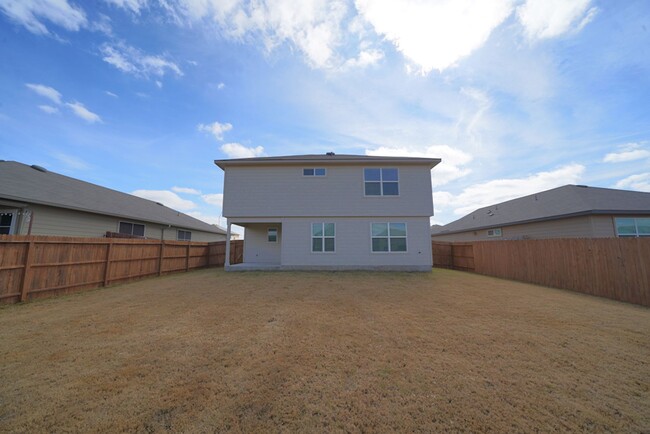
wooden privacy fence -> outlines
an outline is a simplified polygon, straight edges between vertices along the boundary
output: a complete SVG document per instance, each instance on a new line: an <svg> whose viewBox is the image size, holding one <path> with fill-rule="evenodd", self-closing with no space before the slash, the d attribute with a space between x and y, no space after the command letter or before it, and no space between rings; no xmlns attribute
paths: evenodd
<svg viewBox="0 0 650 434"><path fill-rule="evenodd" d="M223 266L225 258L225 241L211 243L111 238L76 238L41 236L0 236L0 303L9 303L28 300L48 295L60 294L148 277L177 272L183 272L199 268ZM243 240L231 241L231 263L241 262L243 255Z"/></svg>
<svg viewBox="0 0 650 434"><path fill-rule="evenodd" d="M642 305L650 307L650 238L590 238L588 239L556 239L501 241L485 241L466 243L450 243L432 242L434 267L444 267L476 272L482 274L558 288L568 289L584 293Z"/></svg>

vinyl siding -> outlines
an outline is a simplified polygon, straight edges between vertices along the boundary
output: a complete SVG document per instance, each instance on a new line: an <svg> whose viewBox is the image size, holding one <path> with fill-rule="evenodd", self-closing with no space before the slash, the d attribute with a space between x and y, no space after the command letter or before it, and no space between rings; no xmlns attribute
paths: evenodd
<svg viewBox="0 0 650 434"><path fill-rule="evenodd" d="M245 229L244 244L244 262L249 263L280 264L283 234L282 233L282 225L275 223L267 224L254 224L246 225ZM274 243L268 242L267 234L269 228L278 228L278 241Z"/></svg>
<svg viewBox="0 0 650 434"><path fill-rule="evenodd" d="M508 226L501 226L502 232L502 237L487 237L487 229L437 236L433 234L432 241L454 241L503 240L530 239L561 238L572 238L615 237L615 233L612 216L580 216L547 221Z"/></svg>
<svg viewBox="0 0 650 434"><path fill-rule="evenodd" d="M409 217L391 216L389 217L355 218L288 218L283 220L282 229L282 239L281 262L283 266L339 266L343 267L366 266L414 266L431 267L432 260L430 239L428 235L429 227L429 217ZM371 248L371 226L372 222L407 222L407 252L381 253L372 253ZM336 223L335 252L312 253L311 248L311 223Z"/></svg>
<svg viewBox="0 0 650 434"><path fill-rule="evenodd" d="M225 171L223 213L225 217L266 217L357 216L389 215L398 216L431 216L433 212L431 181L431 170L425 166L387 164L389 165L361 165L357 166L335 165L315 165L328 169L325 177L305 177L302 173L303 166L237 167L228 167ZM399 167L399 196L383 196L364 197L363 167ZM312 163L307 167L316 167Z"/></svg>
<svg viewBox="0 0 650 434"><path fill-rule="evenodd" d="M28 208L32 211L32 235L45 235L79 237L104 237L107 231L115 232L119 231L119 222L123 221L145 225L145 238L160 239L163 232L163 225L145 222L132 219L122 219L115 217L39 205L32 205ZM214 234L189 229L192 233L192 241L220 241L225 240L225 235ZM164 226L164 240L177 240L177 228ZM29 227L29 222L23 219L19 234L27 234Z"/></svg>

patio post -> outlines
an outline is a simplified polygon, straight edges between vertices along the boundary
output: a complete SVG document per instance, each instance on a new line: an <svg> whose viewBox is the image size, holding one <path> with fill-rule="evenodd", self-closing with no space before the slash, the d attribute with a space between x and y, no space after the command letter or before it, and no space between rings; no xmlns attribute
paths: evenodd
<svg viewBox="0 0 650 434"><path fill-rule="evenodd" d="M227 223L226 245L226 247L224 264L224 268L228 268L230 265L230 252L231 226L231 222Z"/></svg>

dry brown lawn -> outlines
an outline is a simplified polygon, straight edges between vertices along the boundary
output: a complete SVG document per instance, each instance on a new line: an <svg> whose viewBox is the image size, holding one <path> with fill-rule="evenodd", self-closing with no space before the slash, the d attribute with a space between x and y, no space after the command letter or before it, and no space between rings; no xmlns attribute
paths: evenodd
<svg viewBox="0 0 650 434"><path fill-rule="evenodd" d="M423 274L346 272L282 273L226 273L213 269L159 278L21 305L0 307L0 432L220 432L342 431L349 432L417 431L554 432L650 432L650 309L559 290L446 270Z"/></svg>

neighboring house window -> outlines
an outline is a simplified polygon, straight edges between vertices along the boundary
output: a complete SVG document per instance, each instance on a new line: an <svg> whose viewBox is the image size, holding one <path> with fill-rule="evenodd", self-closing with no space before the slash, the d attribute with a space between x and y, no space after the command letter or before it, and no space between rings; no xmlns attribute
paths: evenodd
<svg viewBox="0 0 650 434"><path fill-rule="evenodd" d="M144 236L145 230L145 225L141 224L132 223L126 222L119 222L119 233L124 234L138 236Z"/></svg>
<svg viewBox="0 0 650 434"><path fill-rule="evenodd" d="M397 168L364 168L364 187L366 196L395 196L399 195L399 172Z"/></svg>
<svg viewBox="0 0 650 434"><path fill-rule="evenodd" d="M16 214L17 214L15 210L0 210L0 235L6 235L14 233L14 227L16 218Z"/></svg>
<svg viewBox="0 0 650 434"><path fill-rule="evenodd" d="M312 223L312 252L335 252L335 223Z"/></svg>
<svg viewBox="0 0 650 434"><path fill-rule="evenodd" d="M326 174L326 169L324 168L304 168L303 171L303 176L325 176Z"/></svg>
<svg viewBox="0 0 650 434"><path fill-rule="evenodd" d="M179 230L177 232L177 240L184 241L191 241L191 231Z"/></svg>
<svg viewBox="0 0 650 434"><path fill-rule="evenodd" d="M616 232L618 237L650 237L650 218L615 218Z"/></svg>
<svg viewBox="0 0 650 434"><path fill-rule="evenodd" d="M407 252L407 227L406 223L372 223L371 226L372 252Z"/></svg>
<svg viewBox="0 0 650 434"><path fill-rule="evenodd" d="M491 229L487 230L487 236L490 237L500 237L502 236L502 232L501 228L494 228L496 229Z"/></svg>
<svg viewBox="0 0 650 434"><path fill-rule="evenodd" d="M276 228L268 228L267 235L267 241L269 242L273 242L273 243L277 242L278 238L278 229Z"/></svg>

